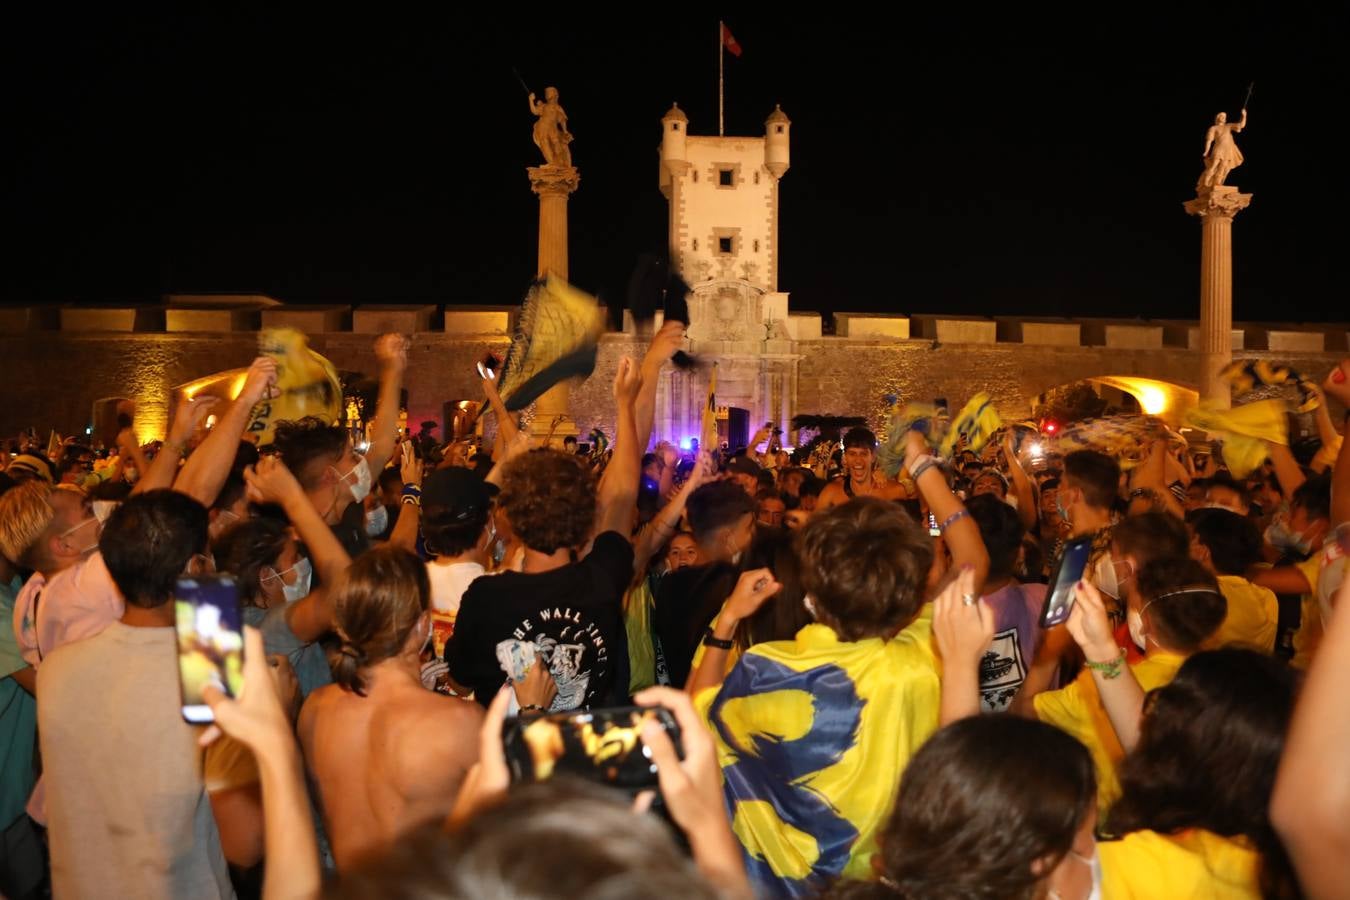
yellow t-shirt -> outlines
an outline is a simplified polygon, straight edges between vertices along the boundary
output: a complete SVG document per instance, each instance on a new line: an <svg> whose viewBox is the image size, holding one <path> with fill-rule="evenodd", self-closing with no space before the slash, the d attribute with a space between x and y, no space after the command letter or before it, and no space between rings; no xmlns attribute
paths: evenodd
<svg viewBox="0 0 1350 900"><path fill-rule="evenodd" d="M843 641L825 624L807 624L793 640L762 643L749 647L722 685L699 692L694 703L709 724L716 743L733 830L745 849L748 872L759 893L769 896L809 896L839 877L870 879L872 855L877 852L877 833L893 806L902 772L915 751L937 729L940 694L939 669L932 645L930 605L916 621L890 640L870 638L854 642Z"/></svg>
<svg viewBox="0 0 1350 900"><path fill-rule="evenodd" d="M1311 591L1302 595L1300 603L1301 612L1300 625L1294 636L1293 643L1294 655L1291 661L1291 665L1301 670L1306 671L1323 636L1322 610L1318 601L1317 590L1322 567L1323 553L1315 553L1308 559L1295 565L1306 577Z"/></svg>
<svg viewBox="0 0 1350 900"><path fill-rule="evenodd" d="M1200 829L1191 829L1172 835L1143 831L1130 833L1120 840L1098 842L1097 849L1102 869L1102 900L1260 900L1259 878L1260 855L1241 838L1228 838Z"/></svg>
<svg viewBox="0 0 1350 900"><path fill-rule="evenodd" d="M1267 654L1274 652L1278 621L1278 601L1274 593L1266 588L1255 585L1240 576L1220 575L1216 579L1228 605L1227 617L1217 632L1207 643L1207 647L1220 647L1232 644L1242 645Z"/></svg>
<svg viewBox="0 0 1350 900"><path fill-rule="evenodd" d="M1096 771L1099 816L1104 817L1107 810L1119 797L1121 791L1116 771L1124 753L1098 693L1090 670L1084 669L1073 683L1064 688L1039 694L1034 699L1035 712L1041 721L1054 725L1079 740L1090 751ZM1141 687L1146 691L1163 686L1172 680L1186 658L1178 654L1156 651L1130 667Z"/></svg>

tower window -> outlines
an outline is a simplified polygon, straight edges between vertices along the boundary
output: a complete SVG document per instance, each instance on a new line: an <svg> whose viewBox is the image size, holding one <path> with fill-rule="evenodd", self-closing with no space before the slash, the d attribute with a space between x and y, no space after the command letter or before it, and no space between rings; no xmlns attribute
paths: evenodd
<svg viewBox="0 0 1350 900"><path fill-rule="evenodd" d="M724 186L734 186L734 172L730 169L721 169L719 172L719 185Z"/></svg>
<svg viewBox="0 0 1350 900"><path fill-rule="evenodd" d="M720 237L718 240L718 245L719 253L724 254L731 254L733 247L733 238L729 237Z"/></svg>
<svg viewBox="0 0 1350 900"><path fill-rule="evenodd" d="M760 249L760 243L758 239L753 240L753 252L758 253Z"/></svg>
<svg viewBox="0 0 1350 900"><path fill-rule="evenodd" d="M676 123L672 123L672 130L676 132L680 131L680 125L677 121ZM779 129L781 132L781 125Z"/></svg>
<svg viewBox="0 0 1350 900"><path fill-rule="evenodd" d="M780 134L784 133L784 126L780 124L776 126L776 133ZM677 128L678 130L678 125Z"/></svg>
<svg viewBox="0 0 1350 900"><path fill-rule="evenodd" d="M698 170L695 168L692 172L692 181L697 184L698 181Z"/></svg>
<svg viewBox="0 0 1350 900"><path fill-rule="evenodd" d="M754 184L758 185L760 181L760 174L757 170L753 176Z"/></svg>
<svg viewBox="0 0 1350 900"><path fill-rule="evenodd" d="M698 239L695 237L692 241L692 250L696 252L698 249Z"/></svg>

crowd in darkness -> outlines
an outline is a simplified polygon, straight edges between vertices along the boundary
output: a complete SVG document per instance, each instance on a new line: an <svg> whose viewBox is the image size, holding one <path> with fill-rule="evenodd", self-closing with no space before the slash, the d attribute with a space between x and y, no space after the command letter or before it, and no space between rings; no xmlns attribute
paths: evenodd
<svg viewBox="0 0 1350 900"><path fill-rule="evenodd" d="M854 426L794 450L769 426L740 447L679 448L652 432L660 374L685 341L682 324L665 324L640 359L621 359L612 386L615 432L604 446L537 446L483 372L494 440L450 440L399 431L398 400L409 373L405 337L378 339L379 402L364 441L325 416L277 422L262 445L244 439L255 408L278 394L277 361L260 355L233 400L179 399L162 442L141 446L128 422L113 447L6 440L0 453L0 894L9 897L562 897L1103 898L1344 897L1350 845L1350 713L1339 684L1350 671L1350 579L1350 451L1329 410L1350 405L1350 359L1335 367L1298 411L1319 434L1317 447L1268 442L1251 472L1233 465L1217 443L1189 443L1155 419L1131 418L1132 447L1064 445L1014 424L941 446L930 423L896 435ZM237 593L243 630L242 690L203 689L214 725L185 719L179 594L222 575ZM511 736L549 734L561 749L574 725L591 755L639 753L652 783L629 788L551 770L558 756L530 737L531 771L512 755ZM629 716L638 744L608 743L599 723Z"/></svg>

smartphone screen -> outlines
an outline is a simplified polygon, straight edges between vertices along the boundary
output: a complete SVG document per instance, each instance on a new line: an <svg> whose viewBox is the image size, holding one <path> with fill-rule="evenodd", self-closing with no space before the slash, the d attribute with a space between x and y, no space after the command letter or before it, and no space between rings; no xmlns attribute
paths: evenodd
<svg viewBox="0 0 1350 900"><path fill-rule="evenodd" d="M668 710L660 707L620 707L507 720L503 733L503 746L513 779L519 781L542 781L557 775L567 775L624 789L642 789L657 785L656 767L640 737L641 728L647 720L654 719L667 731L682 757L678 725Z"/></svg>
<svg viewBox="0 0 1350 900"><path fill-rule="evenodd" d="M242 684L243 640L238 587L228 575L178 579L174 602L183 716L186 721L197 724L214 722L213 714L203 699L202 691L209 684L214 684L230 697L237 696Z"/></svg>
<svg viewBox="0 0 1350 900"><path fill-rule="evenodd" d="M935 515L930 512L927 517L930 536L937 537L941 535L941 531L938 525Z"/></svg>
<svg viewBox="0 0 1350 900"><path fill-rule="evenodd" d="M1050 627L1066 621L1073 606L1076 584L1082 578L1091 553L1092 545L1090 537L1071 541L1066 544L1054 577L1051 581L1052 588L1047 595L1041 618L1041 627Z"/></svg>

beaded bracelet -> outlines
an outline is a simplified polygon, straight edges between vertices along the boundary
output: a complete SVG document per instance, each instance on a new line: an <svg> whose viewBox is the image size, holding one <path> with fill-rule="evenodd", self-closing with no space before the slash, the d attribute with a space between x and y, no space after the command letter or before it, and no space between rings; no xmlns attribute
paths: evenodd
<svg viewBox="0 0 1350 900"><path fill-rule="evenodd" d="M1110 680L1117 678L1123 673L1126 656L1125 649L1121 649L1118 657L1106 662L1085 661L1085 666L1089 669L1100 673L1103 679Z"/></svg>
<svg viewBox="0 0 1350 900"><path fill-rule="evenodd" d="M951 526L962 519L970 516L968 510L963 507L953 513L943 521L939 527L940 531L945 532Z"/></svg>

